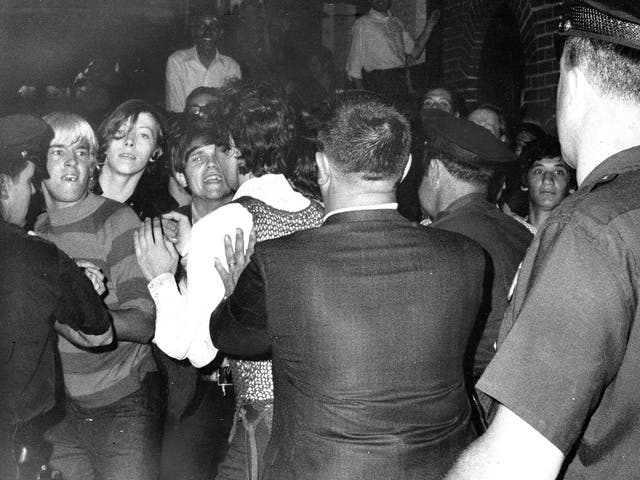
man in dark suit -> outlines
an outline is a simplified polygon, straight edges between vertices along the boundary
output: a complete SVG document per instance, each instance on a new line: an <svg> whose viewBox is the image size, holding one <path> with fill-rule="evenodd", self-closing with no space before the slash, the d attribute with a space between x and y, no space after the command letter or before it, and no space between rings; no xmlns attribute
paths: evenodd
<svg viewBox="0 0 640 480"><path fill-rule="evenodd" d="M265 458L265 479L439 479L457 453L473 435L469 425L470 410L465 391L462 367L464 349L481 300L485 258L479 246L461 235L414 225L398 214L394 193L409 160L410 132L407 120L394 109L381 103L375 94L352 92L341 97L321 138L322 151L317 154L319 182L327 214L321 227L257 244L250 262L242 273L232 295L213 312L210 326L213 343L224 352L241 356L272 355L275 396L273 430ZM240 248L231 264L242 262Z"/></svg>

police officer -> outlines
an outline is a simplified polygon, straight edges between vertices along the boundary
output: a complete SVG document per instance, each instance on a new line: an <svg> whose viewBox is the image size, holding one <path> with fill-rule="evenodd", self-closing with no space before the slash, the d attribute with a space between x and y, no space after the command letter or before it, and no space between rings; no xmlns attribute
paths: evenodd
<svg viewBox="0 0 640 480"><path fill-rule="evenodd" d="M558 131L564 160L577 169L578 190L564 200L537 233L521 268L512 301L505 317L497 354L476 386L502 404L488 432L469 448L448 478L501 479L507 478L566 479L636 479L640 470L640 403L637 396L640 389L640 327L638 307L640 285L640 3L632 0L586 1L568 3L559 27L564 40L557 100Z"/></svg>
<svg viewBox="0 0 640 480"><path fill-rule="evenodd" d="M26 478L28 466L25 461L34 455L34 445L21 443L33 437L34 424L55 404L56 372L54 356L55 331L80 346L89 347L111 344L113 338L110 319L92 283L71 259L50 243L27 234L22 228L25 223L30 198L46 169L44 164L49 143L53 137L50 127L40 119L25 114L0 118L0 384L0 479ZM97 289L102 289L101 279L95 279ZM33 468L39 468L39 461Z"/></svg>
<svg viewBox="0 0 640 480"><path fill-rule="evenodd" d="M492 267L485 280L486 301L479 313L466 356L466 368L469 383L473 386L495 354L495 345L507 302L507 294L519 264L523 259L532 236L526 228L487 200L488 188L494 175L515 161L515 157L505 144L487 130L470 121L452 116L438 110L426 110L423 118L426 140L422 181L418 192L423 213L433 219L432 227L460 233L478 242L490 256Z"/></svg>

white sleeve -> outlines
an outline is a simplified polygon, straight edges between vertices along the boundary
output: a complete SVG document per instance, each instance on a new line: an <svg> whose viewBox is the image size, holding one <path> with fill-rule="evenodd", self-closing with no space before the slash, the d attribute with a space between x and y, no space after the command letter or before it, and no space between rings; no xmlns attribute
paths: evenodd
<svg viewBox="0 0 640 480"><path fill-rule="evenodd" d="M164 273L154 278L147 286L156 305L156 324L153 342L165 353L171 357L181 360L186 358L188 349L193 337L193 332L185 326L186 299L179 291L173 275L169 273Z"/></svg>
<svg viewBox="0 0 640 480"><path fill-rule="evenodd" d="M352 32L352 39L347 62L347 73L349 77L360 79L362 78L362 73L364 53L364 25L360 22L356 22L353 27Z"/></svg>
<svg viewBox="0 0 640 480"><path fill-rule="evenodd" d="M165 93L166 99L165 106L168 111L177 112L182 112L184 109L186 98L185 90L179 70L178 62L171 56L167 59Z"/></svg>
<svg viewBox="0 0 640 480"><path fill-rule="evenodd" d="M214 266L214 259L219 258L223 265L227 266L224 244L224 235L229 235L233 243L236 233L236 228L241 228L244 234L245 244L247 246L249 234L253 226L252 215L238 203L231 203L214 211L197 222L192 229L190 252L187 259L187 281L188 285L187 300L187 316L190 327L194 333L187 355L192 364L197 367L201 367L211 362L218 351L212 344L209 328L211 314L225 296L225 287Z"/></svg>

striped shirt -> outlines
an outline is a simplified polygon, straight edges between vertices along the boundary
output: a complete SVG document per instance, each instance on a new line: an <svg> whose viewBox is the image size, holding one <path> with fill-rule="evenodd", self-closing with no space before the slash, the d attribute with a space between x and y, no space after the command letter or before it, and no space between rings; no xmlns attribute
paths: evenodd
<svg viewBox="0 0 640 480"><path fill-rule="evenodd" d="M39 218L35 228L39 235L51 241L76 260L85 260L93 263L102 270L106 277L107 296L103 300L109 310L137 308L142 318L154 315L154 306L146 287L146 281L136 261L133 239L133 230L139 226L139 219L130 208L118 202L91 194L85 200L74 206L46 213ZM141 383L146 373L157 369L149 346L120 340L114 349L98 353L85 351L76 347L65 339L59 336L58 343L67 393L80 407L91 408L109 405L141 388Z"/></svg>

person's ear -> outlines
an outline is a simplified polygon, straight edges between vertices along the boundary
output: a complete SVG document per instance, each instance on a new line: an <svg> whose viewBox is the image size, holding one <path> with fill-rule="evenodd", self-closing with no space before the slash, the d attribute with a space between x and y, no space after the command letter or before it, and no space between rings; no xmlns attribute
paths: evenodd
<svg viewBox="0 0 640 480"><path fill-rule="evenodd" d="M152 162L154 162L158 160L162 154L162 148L158 146L159 147L156 147L151 155L150 160Z"/></svg>
<svg viewBox="0 0 640 480"><path fill-rule="evenodd" d="M328 183L331 177L331 171L328 157L322 152L316 152L316 164L318 168L318 185L324 185Z"/></svg>
<svg viewBox="0 0 640 480"><path fill-rule="evenodd" d="M180 185L181 186L186 189L187 187L187 182L184 173L178 172L177 171L174 175L175 178Z"/></svg>

